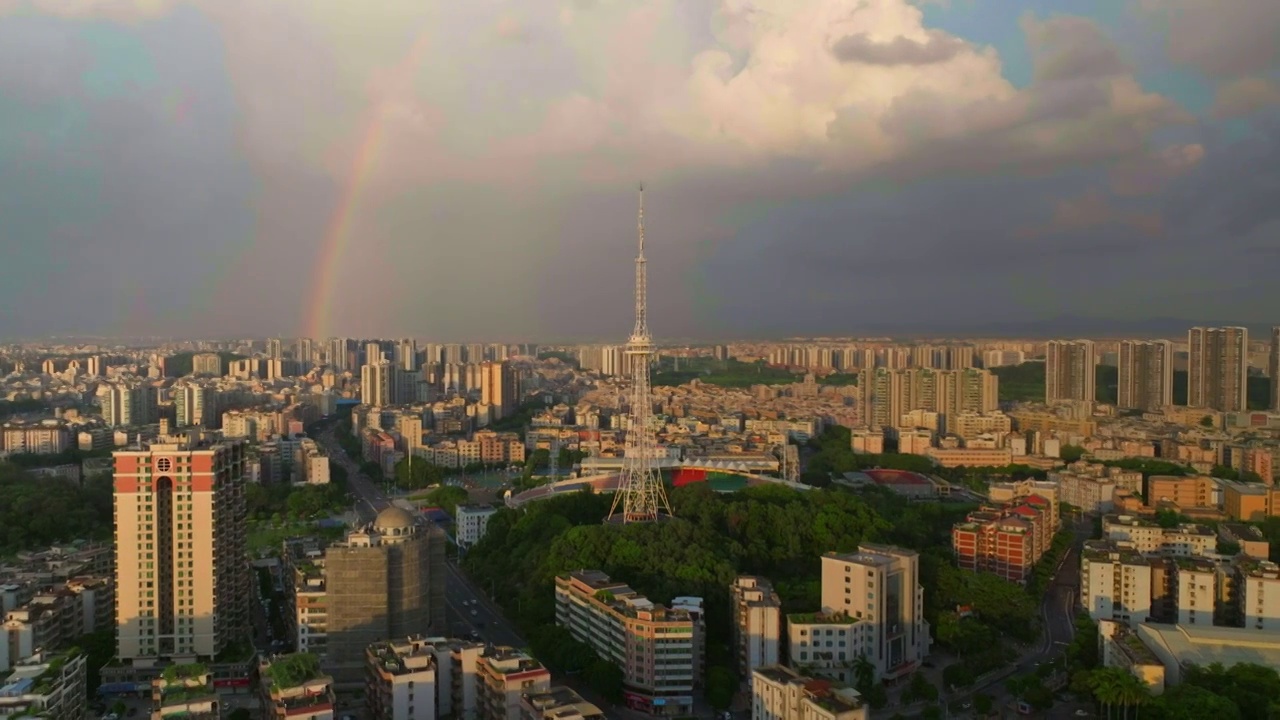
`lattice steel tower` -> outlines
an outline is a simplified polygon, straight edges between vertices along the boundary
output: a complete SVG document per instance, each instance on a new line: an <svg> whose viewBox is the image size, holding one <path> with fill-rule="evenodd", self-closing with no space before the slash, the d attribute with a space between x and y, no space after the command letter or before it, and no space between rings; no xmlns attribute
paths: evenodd
<svg viewBox="0 0 1280 720"><path fill-rule="evenodd" d="M636 260L635 308L636 318L634 329L624 351L631 374L631 413L626 439L623 469L607 521L626 523L655 521L672 516L661 477L655 466L657 455L656 439L654 434L650 385L650 367L654 349L647 322L647 265L645 254L643 184L639 189L638 232L638 254Z"/></svg>

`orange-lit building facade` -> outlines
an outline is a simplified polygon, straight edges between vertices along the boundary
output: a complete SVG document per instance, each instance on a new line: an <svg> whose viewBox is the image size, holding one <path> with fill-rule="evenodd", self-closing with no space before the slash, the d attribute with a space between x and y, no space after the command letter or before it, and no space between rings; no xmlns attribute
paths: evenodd
<svg viewBox="0 0 1280 720"><path fill-rule="evenodd" d="M1000 507L988 507L972 512L965 520L952 527L952 546L959 568L995 574L1009 581L1023 583L1030 577L1033 567L1050 545L1057 528L1057 519L1053 514L1051 501L1033 494L1016 503Z"/></svg>
<svg viewBox="0 0 1280 720"><path fill-rule="evenodd" d="M246 442L232 441L212 445L181 442L147 444L114 453L114 487L117 657L143 665L166 659L209 658L243 636L248 621L249 576L245 553L245 501L244 474Z"/></svg>

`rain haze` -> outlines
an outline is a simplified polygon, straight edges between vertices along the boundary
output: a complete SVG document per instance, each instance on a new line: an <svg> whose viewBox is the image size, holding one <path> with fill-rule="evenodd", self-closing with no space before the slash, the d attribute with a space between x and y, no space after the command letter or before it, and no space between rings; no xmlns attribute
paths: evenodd
<svg viewBox="0 0 1280 720"><path fill-rule="evenodd" d="M466 2L311 0L0 0L0 306L0 337L83 334L416 336L449 339L622 337L630 326L637 181L645 181L651 327L660 338L844 333L888 326L955 328L1076 318L1266 321L1280 300L1280 3L1251 0L920 0L477 0Z"/></svg>

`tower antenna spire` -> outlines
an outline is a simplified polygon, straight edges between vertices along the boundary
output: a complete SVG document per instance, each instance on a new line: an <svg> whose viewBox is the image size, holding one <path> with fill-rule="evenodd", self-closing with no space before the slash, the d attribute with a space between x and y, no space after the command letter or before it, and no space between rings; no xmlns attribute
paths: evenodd
<svg viewBox="0 0 1280 720"><path fill-rule="evenodd" d="M654 434L650 371L654 350L647 322L647 263L644 252L645 247L643 183L640 182L637 215L638 253L636 258L635 297L635 326L624 351L631 377L630 410L622 472L607 521L623 523L650 522L671 517L671 511L660 474L655 464L658 455L656 439Z"/></svg>

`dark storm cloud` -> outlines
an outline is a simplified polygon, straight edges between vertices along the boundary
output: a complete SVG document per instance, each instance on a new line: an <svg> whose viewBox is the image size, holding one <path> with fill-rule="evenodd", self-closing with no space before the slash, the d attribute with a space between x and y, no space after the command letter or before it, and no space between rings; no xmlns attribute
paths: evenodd
<svg viewBox="0 0 1280 720"><path fill-rule="evenodd" d="M8 260L0 265L4 301L39 307L39 313L16 313L0 332L36 333L57 329L178 331L211 301L204 286L218 275L217 255L250 237L252 184L236 158L227 95L217 63L216 42L194 17L180 14L139 35L109 27L41 19L0 21L0 67L13 68L5 54L15 49L27 53L18 67L42 66L32 60L49 55L50 63L27 74L0 72L0 121L9 130L0 141L0 150L19 148L0 168L0 247ZM187 58L181 63L150 62L180 50ZM9 39L38 37L44 52Z"/></svg>
<svg viewBox="0 0 1280 720"><path fill-rule="evenodd" d="M898 65L926 65L946 62L954 58L969 46L964 41L941 32L930 32L926 41L918 41L905 37L899 37L883 42L874 40L867 34L850 35L837 40L831 47L832 54L842 62L889 66Z"/></svg>
<svg viewBox="0 0 1280 720"><path fill-rule="evenodd" d="M1035 67L1028 87L1010 86L993 51L921 26L915 9L894 13L849 0L754 0L721 17L710 0L452 4L391 0L357 10L343 0L210 0L204 7L129 26L0 17L0 303L36 308L0 321L0 333L95 329L232 335L297 333L316 304L318 267L336 262L331 329L344 334L420 334L440 339L619 338L630 329L635 238L634 179L647 180L651 323L659 337L836 332L895 322L974 323L1059 316L1207 314L1222 318L1275 305L1275 286L1261 281L1276 223L1277 133L1264 125L1254 136L1213 136L1170 100L1142 86L1108 34L1091 20L1057 16L1023 23ZM1260 124L1268 94L1255 82L1224 102L1222 113ZM813 17L849 17L864 14L835 44ZM1244 53L1231 67L1257 67L1257 54Z"/></svg>
<svg viewBox="0 0 1280 720"><path fill-rule="evenodd" d="M1280 143L1280 109L1258 119L1244 138L1216 134L1207 139L1206 158L1197 171L1176 184L1165 199L1165 213L1171 224L1188 229L1198 241L1218 248L1252 244L1258 240L1260 231L1271 228L1270 237L1274 239L1274 226L1280 221Z"/></svg>

